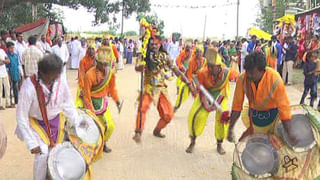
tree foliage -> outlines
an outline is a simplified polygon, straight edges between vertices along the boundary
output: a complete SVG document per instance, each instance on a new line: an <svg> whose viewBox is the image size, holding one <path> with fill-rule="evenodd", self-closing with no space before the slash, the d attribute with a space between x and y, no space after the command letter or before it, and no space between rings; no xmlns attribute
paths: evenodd
<svg viewBox="0 0 320 180"><path fill-rule="evenodd" d="M2 15L0 19L0 29L4 29L6 30L13 29L22 25L27 24L33 22L32 11L32 5L29 3L20 3L20 4L11 8L5 9L2 11ZM62 12L55 12L51 11L51 8L46 4L37 4L36 6L37 12L37 16L33 18L37 20L42 18L45 17L49 18L51 21L55 21L62 22L63 16L62 18L63 14Z"/></svg>
<svg viewBox="0 0 320 180"><path fill-rule="evenodd" d="M272 8L271 6L267 7L263 7L263 0L260 0L259 3L259 7L260 11L256 20L256 25L261 29L267 32L272 33L273 29L273 13ZM288 6L289 3L295 3L301 1L299 0L277 0L276 3L276 18L279 18L285 15L285 11Z"/></svg>
<svg viewBox="0 0 320 180"><path fill-rule="evenodd" d="M124 36L137 36L138 35L136 31L128 31L124 33Z"/></svg>
<svg viewBox="0 0 320 180"><path fill-rule="evenodd" d="M39 16L56 18L57 14L51 12L52 6L54 4L65 6L75 9L77 9L81 6L84 6L89 12L93 12L95 17L93 24L95 25L112 21L116 23L117 19L111 14L116 14L120 12L123 6L124 8L124 13L125 17L129 17L132 13L137 12L146 12L150 11L150 4L149 0L130 0L114 1L110 2L109 0L3 0L0 3L0 12L1 26L3 22L13 24L9 26L13 26L19 24L23 24L30 23L31 9L31 3L41 6L41 10L38 9ZM4 21L7 17L11 17L8 20ZM22 18L20 21L17 19ZM16 15L19 14L20 16Z"/></svg>
<svg viewBox="0 0 320 180"><path fill-rule="evenodd" d="M138 21L140 21L140 19L145 18L147 22L151 24L154 19L160 31L160 34L163 35L164 23L164 21L160 19L157 15L158 14L148 15L147 15L143 13L139 13L136 19Z"/></svg>

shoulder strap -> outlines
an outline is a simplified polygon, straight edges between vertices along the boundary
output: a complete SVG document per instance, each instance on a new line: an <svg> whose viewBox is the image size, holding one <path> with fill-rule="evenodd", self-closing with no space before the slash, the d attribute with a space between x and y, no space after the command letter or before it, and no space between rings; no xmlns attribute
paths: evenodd
<svg viewBox="0 0 320 180"><path fill-rule="evenodd" d="M50 147L53 147L55 144L52 137L51 129L50 127L45 104L45 97L42 88L38 82L37 83L36 77L34 74L31 78L31 80L36 90L37 96L42 117L46 127L46 132L49 138L50 142Z"/></svg>

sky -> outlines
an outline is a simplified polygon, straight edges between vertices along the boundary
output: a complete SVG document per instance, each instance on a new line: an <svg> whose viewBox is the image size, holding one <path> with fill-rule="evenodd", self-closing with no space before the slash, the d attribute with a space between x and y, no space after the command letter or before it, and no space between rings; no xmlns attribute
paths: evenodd
<svg viewBox="0 0 320 180"><path fill-rule="evenodd" d="M158 0L150 0L151 6L151 12L148 14L157 14L159 18L163 20L165 24L164 33L166 36L170 36L174 32L178 32L182 33L183 37L198 38L202 38L204 34L204 28L205 30L205 37L217 37L226 39L236 37L236 19L237 13L236 0ZM56 6L54 7L61 9L64 14L64 24L69 31L95 31L108 30L108 24L103 24L96 26L92 26L92 22L94 19L93 13L88 13L86 9L82 7L78 10L74 10L66 7ZM239 36L245 36L249 28L255 25L254 24L258 13L258 6L259 0L240 0L239 15ZM124 32L132 30L138 32L139 28L139 24L136 20L136 14L133 14L132 16L124 21ZM203 6L210 7L215 6L215 8L200 8L196 9L184 8L180 6ZM166 5L169 7L157 7L156 4ZM118 20L121 23L121 14L117 14ZM181 8L175 8L178 4ZM205 25L205 16L207 20ZM120 27L118 31L120 34ZM227 7L226 4L230 4Z"/></svg>

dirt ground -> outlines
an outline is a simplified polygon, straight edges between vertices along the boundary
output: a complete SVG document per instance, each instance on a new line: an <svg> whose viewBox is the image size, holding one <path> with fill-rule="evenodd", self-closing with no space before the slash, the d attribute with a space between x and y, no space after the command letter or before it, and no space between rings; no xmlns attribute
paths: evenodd
<svg viewBox="0 0 320 180"><path fill-rule="evenodd" d="M185 150L189 143L187 123L188 113L192 104L191 96L182 106L175 115L171 123L162 131L168 136L164 139L160 139L153 136L152 132L159 118L156 108L152 105L148 113L145 130L142 137L142 144L138 145L131 139L134 134L136 114L136 106L135 101L138 95L139 83L139 74L134 71L133 65L127 65L124 70L118 72L117 77L117 88L120 96L124 101L124 105L121 114L118 114L114 101L110 103L111 111L116 127L108 145L113 149L112 153L103 155L105 156L93 165L94 173L93 180L120 179L140 180L189 179L212 179L221 180L230 179L231 168L234 145L227 142L223 144L228 154L223 156L219 155L216 150L216 141L214 137L214 113L211 113L203 134L197 139L197 143L193 154L187 154ZM20 141L14 134L16 123L15 109L8 109L0 112L0 121L4 125L8 138L8 145L6 153L0 161L0 180L28 180L32 179L33 155L28 151L25 143ZM68 70L68 80L72 94L73 100L75 97L77 85L76 79L77 71L72 71ZM287 87L287 91L292 104L298 103L302 93L292 87ZM175 81L169 82L169 88L172 105L175 101L176 93ZM240 120L234 130L238 138L244 129ZM233 90L236 83L231 83Z"/></svg>

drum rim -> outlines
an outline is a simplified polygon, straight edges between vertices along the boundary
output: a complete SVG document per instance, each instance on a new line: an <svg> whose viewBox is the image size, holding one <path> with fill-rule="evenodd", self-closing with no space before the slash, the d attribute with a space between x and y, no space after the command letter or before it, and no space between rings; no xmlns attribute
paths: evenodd
<svg viewBox="0 0 320 180"><path fill-rule="evenodd" d="M87 167L88 168L86 163L80 152L69 142L68 141L57 145L50 151L48 158L48 171L49 175L53 180L57 180L61 178L60 177L55 171L56 169L54 165L54 160L52 158L52 154L56 153L60 149L64 147L73 148L74 152L78 155L77 156L81 157L82 164L84 165L84 171L80 179L83 179L87 171Z"/></svg>
<svg viewBox="0 0 320 180"><path fill-rule="evenodd" d="M313 141L308 145L304 147L296 147L291 145L287 140L287 135L283 135L284 131L283 130L283 124L281 123L275 126L275 131L279 136L283 142L287 145L288 148L295 152L299 153L306 152L311 149L315 147L317 143L316 142L314 135L314 129L312 121L310 120L309 113L308 114L307 110L305 114L293 114L296 115L302 115L307 116L310 127L312 131ZM302 107L301 108L304 110Z"/></svg>
<svg viewBox="0 0 320 180"><path fill-rule="evenodd" d="M98 132L97 140L94 143L85 141L85 140L78 135L77 132L78 127L74 127L73 130L74 131L68 131L68 134L71 135L76 135L81 141L82 142L83 142L90 145L97 145L99 143L101 135L100 129L98 125L95 121L93 116L89 113L88 114L88 110L84 109L78 109L78 111L79 111L85 115L90 117L93 122L92 124L94 124Z"/></svg>
<svg viewBox="0 0 320 180"><path fill-rule="evenodd" d="M254 138L258 138L266 140L267 144L271 145L269 146L272 152L271 154L272 154L274 161L273 167L271 171L263 174L254 174L252 173L246 168L242 159L242 156L243 152L241 152L239 156L240 156L240 160L241 166L243 166L242 170L249 175L256 178L266 178L274 176L278 171L280 166L280 161L279 156L275 148L274 148L269 140L268 136L269 135L260 133L256 133L251 135L244 139L248 140L247 141Z"/></svg>

